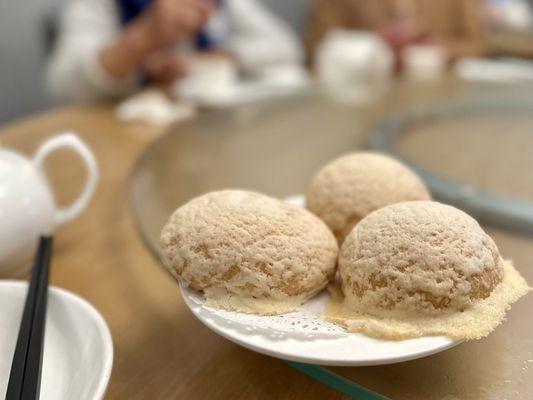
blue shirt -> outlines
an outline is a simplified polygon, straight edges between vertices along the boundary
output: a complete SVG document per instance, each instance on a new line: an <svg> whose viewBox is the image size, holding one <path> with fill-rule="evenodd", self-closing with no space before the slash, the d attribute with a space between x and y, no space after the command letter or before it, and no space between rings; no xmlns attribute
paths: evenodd
<svg viewBox="0 0 533 400"><path fill-rule="evenodd" d="M150 4L152 0L117 0L122 25L126 25L143 12ZM195 40L195 46L198 51L205 51L212 50L218 47L217 38L212 37L206 29L202 28L197 34ZM221 5L223 0L214 0L214 2L219 8Z"/></svg>

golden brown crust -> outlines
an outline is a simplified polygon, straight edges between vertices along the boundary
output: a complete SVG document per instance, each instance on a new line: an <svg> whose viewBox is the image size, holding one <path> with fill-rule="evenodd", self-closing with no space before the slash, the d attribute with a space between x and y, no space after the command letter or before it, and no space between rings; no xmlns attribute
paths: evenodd
<svg viewBox="0 0 533 400"><path fill-rule="evenodd" d="M287 311L296 307L323 288L334 273L339 248L333 235L322 221L306 210L270 197L251 192L231 190L208 193L193 200L176 210L163 229L161 236L163 263L177 275L183 284L204 292L212 305L248 312L264 313L268 314Z"/></svg>
<svg viewBox="0 0 533 400"><path fill-rule="evenodd" d="M356 224L372 211L394 203L412 200L430 200L430 194L420 178L399 161L384 155L368 152L359 152L340 157L322 168L313 179L307 193L307 205L308 209L323 220L331 228L340 244Z"/></svg>
<svg viewBox="0 0 533 400"><path fill-rule="evenodd" d="M475 300L487 298L503 279L503 263L495 243L470 216L453 207L430 201L398 203L375 211L362 220L346 239L341 249L339 260L339 271L344 283L343 287L347 300L354 302L359 309L382 314L409 313L431 313L446 309L463 311L472 305Z"/></svg>

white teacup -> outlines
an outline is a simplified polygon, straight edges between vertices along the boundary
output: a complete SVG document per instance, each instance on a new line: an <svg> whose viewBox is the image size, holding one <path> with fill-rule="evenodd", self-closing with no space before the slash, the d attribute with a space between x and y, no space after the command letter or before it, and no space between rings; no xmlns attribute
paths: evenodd
<svg viewBox="0 0 533 400"><path fill-rule="evenodd" d="M419 45L412 45L403 50L402 55L402 60L404 64L405 72L406 76L414 80L421 80L426 81L435 80L443 76L445 72L447 61L447 56L443 47L437 45L425 44L421 44Z"/></svg>
<svg viewBox="0 0 533 400"><path fill-rule="evenodd" d="M87 205L95 190L98 178L98 169L94 156L87 146L74 134L66 133L47 140L38 150L32 160L26 158L16 152L0 148L0 277L21 275L29 270L39 236L43 234L51 234L55 228L77 217ZM52 152L60 148L69 148L75 151L83 161L87 171L87 181L81 194L71 205L65 208L60 208L56 206L43 169L43 162Z"/></svg>
<svg viewBox="0 0 533 400"><path fill-rule="evenodd" d="M384 92L389 86L393 73L393 55L387 44L376 34L370 32L333 29L326 36L320 44L315 56L315 61L319 82L336 98L340 100L354 103L367 101Z"/></svg>
<svg viewBox="0 0 533 400"><path fill-rule="evenodd" d="M204 104L212 104L223 103L229 98L231 99L235 94L238 79L237 68L234 61L221 57L214 57L210 58L198 58L190 60L188 64L188 72L187 76L177 82L175 88L178 97L187 100Z"/></svg>

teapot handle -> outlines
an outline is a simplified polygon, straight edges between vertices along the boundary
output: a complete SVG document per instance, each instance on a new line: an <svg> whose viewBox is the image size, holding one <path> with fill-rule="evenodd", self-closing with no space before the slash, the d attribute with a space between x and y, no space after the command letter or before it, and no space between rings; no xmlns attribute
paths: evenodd
<svg viewBox="0 0 533 400"><path fill-rule="evenodd" d="M42 171L44 170L43 162L51 153L60 148L69 148L75 151L80 157L84 163L87 173L87 178L84 189L77 199L68 207L56 209L54 218L56 226L72 220L78 216L87 205L95 190L98 179L98 168L94 156L88 147L74 133L65 133L50 139L43 143L36 153L33 160L35 166Z"/></svg>

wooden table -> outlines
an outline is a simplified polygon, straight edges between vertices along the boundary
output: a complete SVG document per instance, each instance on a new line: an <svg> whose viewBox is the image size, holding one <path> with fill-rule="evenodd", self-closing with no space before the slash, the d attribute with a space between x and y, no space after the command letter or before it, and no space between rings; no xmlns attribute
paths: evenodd
<svg viewBox="0 0 533 400"><path fill-rule="evenodd" d="M88 300L101 312L108 323L114 340L115 356L113 371L107 394L107 399L340 399L342 395L302 374L281 361L248 351L212 333L193 317L182 302L175 284L157 264L140 241L129 212L127 185L128 176L137 157L147 144L160 133L162 129L136 124L121 123L115 119L111 105L63 108L12 124L0 130L0 144L31 155L44 139L64 130L75 130L93 150L99 162L101 178L97 192L89 207L78 220L58 230L56 237L56 248L51 279L52 283L78 294ZM76 196L83 180L83 170L73 155L66 152L53 156L48 165L51 179L56 188L59 203L65 203Z"/></svg>
<svg viewBox="0 0 533 400"><path fill-rule="evenodd" d="M384 96L358 104L347 104L332 93L310 92L260 105L252 104L232 110L214 111L192 122L174 126L145 152L130 185L136 220L154 253L158 251L160 229L175 208L192 198L208 191L225 188L246 188L281 197L305 192L312 177L321 166L342 154L365 147L375 123L388 116L388 128L393 123L389 114L414 109L418 118L412 120L397 142L405 156L415 163L443 176L500 194L532 200L533 138L531 134L533 102L528 87L467 83L451 79L432 82L398 82ZM494 399L533 400L533 320L531 316L533 297L531 293L512 306L505 323L483 340L470 341L432 356L390 365L363 367L330 367L326 369L394 400L477 400ZM485 229L494 238L504 258L511 258L528 282L533 283L533 250L531 236L487 225ZM443 112L446 103L461 104L462 117L448 111L439 118L426 112L434 107ZM512 113L502 105L514 108L527 105L527 111ZM496 101L497 108L487 110L487 105Z"/></svg>
<svg viewBox="0 0 533 400"><path fill-rule="evenodd" d="M294 370L286 363L245 350L217 336L195 320L182 303L175 283L146 250L137 233L130 212L128 194L157 193L166 201L148 201L142 196L136 196L136 216L149 243L155 247L162 224L172 210L191 196L219 187L249 187L280 196L303 191L315 170L340 153L363 146L374 121L387 113L406 107L425 107L436 101L460 101L475 92L478 101L496 95L500 102L509 94L517 101L520 89L471 85L453 81L397 86L372 106L358 109L311 96L307 99L279 101L261 111L251 107L202 117L196 121L173 128L144 158L148 179L127 180L136 159L147 144L160 135L161 129L135 124L120 123L114 118L111 106L65 108L0 129L0 144L31 154L43 139L65 129L76 130L94 151L99 161L102 177L98 191L91 205L77 221L57 231L52 283L80 294L100 310L110 325L115 345L115 363L108 393L108 399L337 399L342 395ZM531 310L533 299L531 294L513 306L506 322L487 338L466 343L430 357L387 366L329 369L337 374L394 399L476 400L489 398L523 400L533 398L533 351ZM456 120L403 142L402 151L422 165L457 179L505 194L532 199L531 182L533 139L530 134L531 118L516 120L493 115L495 119L471 120L467 126ZM505 258L511 257L528 282L533 283L533 251L531 236L487 226ZM66 202L75 197L81 185L83 171L72 154L62 153L49 162L50 174L58 188L58 201ZM522 99L532 98L526 86ZM503 156L505 163L492 162Z"/></svg>

